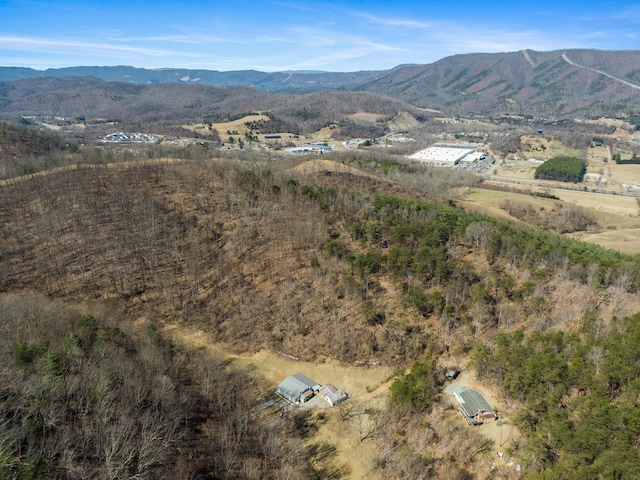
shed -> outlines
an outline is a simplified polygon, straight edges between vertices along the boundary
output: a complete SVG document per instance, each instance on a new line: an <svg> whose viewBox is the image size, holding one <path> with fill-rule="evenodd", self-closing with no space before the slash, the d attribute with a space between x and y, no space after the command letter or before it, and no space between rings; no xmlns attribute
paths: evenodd
<svg viewBox="0 0 640 480"><path fill-rule="evenodd" d="M336 405L348 399L349 398L347 393L337 389L336 387L330 384L326 384L320 388L319 393L327 402L331 406Z"/></svg>
<svg viewBox="0 0 640 480"><path fill-rule="evenodd" d="M284 379L278 386L276 389L276 393L292 403L301 403L305 402L314 396L314 393L320 389L320 385L318 383L301 373L297 373Z"/></svg>
<svg viewBox="0 0 640 480"><path fill-rule="evenodd" d="M460 413L465 417L470 424L475 425L483 424L487 420L493 420L497 419L497 415L481 394L474 390L468 389L454 389L454 395L460 406L459 409Z"/></svg>
<svg viewBox="0 0 640 480"><path fill-rule="evenodd" d="M447 369L445 372L445 378L448 379L454 380L458 377L459 373L459 371L455 369Z"/></svg>

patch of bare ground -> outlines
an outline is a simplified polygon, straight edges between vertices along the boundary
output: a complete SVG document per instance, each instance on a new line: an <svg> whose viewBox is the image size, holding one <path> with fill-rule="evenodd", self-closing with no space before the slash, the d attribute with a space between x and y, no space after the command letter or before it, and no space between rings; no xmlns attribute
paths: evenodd
<svg viewBox="0 0 640 480"><path fill-rule="evenodd" d="M372 123L374 124L382 117L378 114L363 112L358 112L347 117L357 123L365 122L366 123Z"/></svg>

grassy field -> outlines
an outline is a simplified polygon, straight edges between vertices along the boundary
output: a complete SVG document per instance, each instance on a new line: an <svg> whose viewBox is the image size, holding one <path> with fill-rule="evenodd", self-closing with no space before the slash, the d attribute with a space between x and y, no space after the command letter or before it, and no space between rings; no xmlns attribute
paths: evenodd
<svg viewBox="0 0 640 480"><path fill-rule="evenodd" d="M501 202L508 199L513 202L531 206L537 210L542 208L551 209L557 203L566 203L578 205L586 209L594 216L601 228L597 231L571 234L572 237L591 242L626 253L640 253L640 208L635 197L600 194L569 190L557 189L549 189L548 193L557 196L559 200L550 199L515 193L500 191L480 189L471 189L460 204L465 208L482 212L498 218L508 218L508 214L498 206Z"/></svg>
<svg viewBox="0 0 640 480"><path fill-rule="evenodd" d="M568 148L558 141L552 139L548 139L541 135L523 135L520 139L520 149L516 156L520 160L507 160L504 164L500 165L496 173L499 176L504 176L520 178L533 179L536 168L541 164L530 160L534 159L545 160L559 156L571 156L582 157L581 153L576 150ZM598 165L594 156L593 166L594 170L602 167L603 161Z"/></svg>
<svg viewBox="0 0 640 480"><path fill-rule="evenodd" d="M509 162L499 166L496 175L501 176L529 179L534 179L535 169L541 164L528 161L515 161L513 162Z"/></svg>
<svg viewBox="0 0 640 480"><path fill-rule="evenodd" d="M541 135L523 135L520 140L521 147L520 156L525 159L538 158L548 159L559 156L575 156L579 157L582 155L579 151L567 147L558 140L549 139Z"/></svg>
<svg viewBox="0 0 640 480"><path fill-rule="evenodd" d="M583 233L573 236L580 240L597 244L603 247L608 248L629 254L640 254L640 228L634 228L636 229L610 230L594 234L585 234Z"/></svg>
<svg viewBox="0 0 640 480"><path fill-rule="evenodd" d="M587 173L604 174L606 164L605 161L609 157L609 153L608 148L604 145L600 146L596 146L588 149L586 161L587 165Z"/></svg>
<svg viewBox="0 0 640 480"><path fill-rule="evenodd" d="M613 162L609 166L610 172L610 176L614 178L619 182L631 183L640 184L640 165L619 165Z"/></svg>
<svg viewBox="0 0 640 480"><path fill-rule="evenodd" d="M233 137L244 138L249 129L244 123L254 121L269 121L269 116L258 114L248 115L239 119L229 122L212 124L211 129L216 130L223 141L229 138L230 134L227 132L238 132L233 134ZM209 129L208 124L197 123L196 124L182 125L183 128L197 132Z"/></svg>

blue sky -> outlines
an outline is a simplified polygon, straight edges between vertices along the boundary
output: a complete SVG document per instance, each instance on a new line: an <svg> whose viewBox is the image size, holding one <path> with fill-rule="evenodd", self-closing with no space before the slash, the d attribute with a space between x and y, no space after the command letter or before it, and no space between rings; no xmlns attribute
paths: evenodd
<svg viewBox="0 0 640 480"><path fill-rule="evenodd" d="M363 1L231 0L225 1L103 0L0 0L0 66L20 66L41 69L83 65L128 65L147 68L185 68L227 71L252 69L264 71L305 70L341 71L382 70L408 63L426 64L457 53L504 52L528 49L543 51L570 48L592 48L612 50L640 49L640 2L543 1L522 3L517 0L492 2L428 0Z"/></svg>

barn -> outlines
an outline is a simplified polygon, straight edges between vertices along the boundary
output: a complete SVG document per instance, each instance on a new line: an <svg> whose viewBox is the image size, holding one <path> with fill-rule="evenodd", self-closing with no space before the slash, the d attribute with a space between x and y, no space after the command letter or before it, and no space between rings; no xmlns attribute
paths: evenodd
<svg viewBox="0 0 640 480"><path fill-rule="evenodd" d="M284 379L278 386L276 389L276 393L292 403L304 403L314 396L315 392L319 391L321 387L318 383L301 373L297 373Z"/></svg>
<svg viewBox="0 0 640 480"><path fill-rule="evenodd" d="M468 422L473 425L478 425L483 424L488 420L497 420L497 415L495 412L486 401L482 395L474 390L468 389L454 389L454 395L459 404L459 411Z"/></svg>

